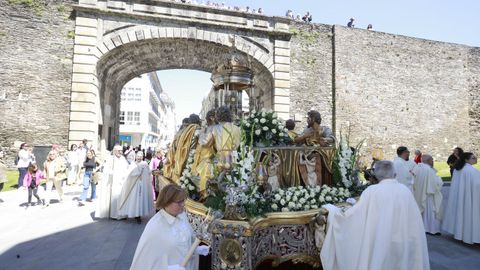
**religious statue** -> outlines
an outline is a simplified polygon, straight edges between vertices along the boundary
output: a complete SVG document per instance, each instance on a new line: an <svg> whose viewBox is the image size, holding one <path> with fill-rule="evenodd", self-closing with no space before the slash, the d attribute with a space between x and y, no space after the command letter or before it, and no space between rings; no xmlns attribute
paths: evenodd
<svg viewBox="0 0 480 270"><path fill-rule="evenodd" d="M240 144L241 138L241 128L232 123L232 116L229 108L225 106L217 108L216 112L215 117L218 122L218 124L212 126L209 132L202 140L202 145L212 141L215 150L218 155L219 161L217 166L228 169L231 165L231 155L233 151L237 150Z"/></svg>
<svg viewBox="0 0 480 270"><path fill-rule="evenodd" d="M173 172L172 179L178 183L184 169L189 156L190 150L195 149L198 141L198 136L201 122L199 116L195 114L191 114L189 118L189 124L178 137L178 139L174 156L175 164L173 168Z"/></svg>
<svg viewBox="0 0 480 270"><path fill-rule="evenodd" d="M291 119L290 119L285 122L285 127L286 127L288 131L287 134L291 142L295 142L295 140L298 136L298 134L294 131L295 127L295 121Z"/></svg>
<svg viewBox="0 0 480 270"><path fill-rule="evenodd" d="M182 120L182 124L176 134L175 134L173 142L171 143L167 153L166 160L166 161L164 165L163 174L166 178L171 179L173 179L173 175L175 164L175 155L178 145L178 139L182 134L185 129L189 124L189 118L185 118Z"/></svg>
<svg viewBox="0 0 480 270"><path fill-rule="evenodd" d="M280 187L278 179L278 169L281 163L280 159L277 154L273 153L272 158L269 162L269 166L267 167L268 179L268 183L271 187L271 191L274 191Z"/></svg>
<svg viewBox="0 0 480 270"><path fill-rule="evenodd" d="M318 182L317 181L317 175L315 171L316 167L316 159L315 155L307 155L304 153L300 153L300 159L299 164L304 165L306 166L307 172L307 179L308 177L307 185L311 187L313 187L317 186Z"/></svg>
<svg viewBox="0 0 480 270"><path fill-rule="evenodd" d="M328 173L326 161L329 160L327 153L320 148L317 149L304 154L306 158L304 160L303 164L299 164L299 169L302 180L306 186L310 185L310 181L314 181L311 169L314 169L314 171L317 176L315 182L319 185L332 185L333 183L331 171ZM325 147L332 146L335 142L335 138L331 129L321 125L321 116L319 112L313 110L308 112L307 117L307 127L302 134L295 138L294 142L297 144L302 144L308 146ZM315 161L315 164L311 163Z"/></svg>
<svg viewBox="0 0 480 270"><path fill-rule="evenodd" d="M331 146L335 142L335 138L331 129L327 127L321 125L321 116L319 112L313 110L308 112L307 117L307 127L302 134L295 138L295 143L300 144L304 144L308 146Z"/></svg>
<svg viewBox="0 0 480 270"><path fill-rule="evenodd" d="M214 143L212 139L208 140L208 135L210 134L213 127L216 123L215 114L215 110L211 110L207 112L206 119L207 125L200 133L192 167L192 175L200 177L199 183L196 183L202 196L205 196L206 185L208 180L213 178L214 176L212 160L214 156L215 152Z"/></svg>

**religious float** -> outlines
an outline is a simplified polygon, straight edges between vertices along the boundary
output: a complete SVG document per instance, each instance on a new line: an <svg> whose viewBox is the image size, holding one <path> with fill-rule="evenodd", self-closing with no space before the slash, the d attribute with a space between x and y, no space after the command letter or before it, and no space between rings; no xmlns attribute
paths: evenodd
<svg viewBox="0 0 480 270"><path fill-rule="evenodd" d="M225 65L216 68L211 78L218 92L218 109L206 115L207 127L202 127L197 123L191 123L178 132L168 152L168 161L159 177L162 183L178 183L189 195L186 205L189 218L199 240L211 245L211 269L261 269L263 265L268 265L266 269L280 265L285 262L309 264L312 269L320 267L320 250L324 239L327 210L320 207L325 203L342 204L351 196L358 182L358 173L355 168L356 151L348 145L348 138L342 137L337 141L330 133L331 140L324 140L324 134L310 134L303 143L291 136L284 123L274 112L263 109L258 111L253 110L248 114L242 114L238 104L242 91L252 86L252 77L248 68L233 56Z"/></svg>

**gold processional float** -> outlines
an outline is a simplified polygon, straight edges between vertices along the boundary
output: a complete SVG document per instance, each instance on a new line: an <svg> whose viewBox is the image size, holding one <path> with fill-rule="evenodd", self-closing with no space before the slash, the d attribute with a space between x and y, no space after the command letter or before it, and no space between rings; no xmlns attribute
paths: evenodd
<svg viewBox="0 0 480 270"><path fill-rule="evenodd" d="M320 249L324 240L327 210L318 206L308 210L303 204L288 202L292 210L300 205L303 211L268 212L257 216L248 216L243 208L235 202L229 203L248 189L243 186L222 187L221 179L232 179L241 175L232 170L236 157L230 155L221 155L220 160L210 160L215 172L215 179L209 179L209 190L223 190L227 197L221 215L213 219L204 196L198 196L194 199L187 199L186 206L189 219L200 240L210 245L212 258L211 269L241 269L246 270L255 269L263 263L269 263L274 267L288 261L309 264L313 269L320 266ZM303 193L312 200L308 194L322 194L320 187L304 189L313 173L303 161L301 157L310 156L316 157L314 176L318 183L332 185L333 162L336 152L334 147L306 146L269 146L264 142L253 143L250 139L250 147L252 145L255 168L250 168L251 177L260 192L279 199L281 194L288 197L289 187L299 187L291 195ZM250 62L238 54L232 53L227 57L225 62L215 68L212 74L212 79L216 93L215 107L228 106L237 120L241 117L241 92L253 88L253 75ZM192 174L189 163L196 162L189 158L182 166L183 174L181 179L171 179L169 175L158 175L159 181L164 184L173 182L180 183L191 194L190 185L187 178ZM286 190L287 195L280 190L273 191L268 183L272 173L267 169L275 166L275 179L282 190ZM260 111L255 114L270 119L275 125L275 113ZM175 151L177 144L173 142L169 151ZM243 136L253 138L253 127L251 133ZM257 123L253 115L250 119L252 124ZM282 198L277 204L277 208L282 206ZM244 120L241 125L245 129L246 122ZM345 192L345 197L349 195L346 190L337 193ZM340 203L340 199L333 201L330 197L330 201ZM191 148L195 147L192 139ZM247 158L243 152L243 159Z"/></svg>

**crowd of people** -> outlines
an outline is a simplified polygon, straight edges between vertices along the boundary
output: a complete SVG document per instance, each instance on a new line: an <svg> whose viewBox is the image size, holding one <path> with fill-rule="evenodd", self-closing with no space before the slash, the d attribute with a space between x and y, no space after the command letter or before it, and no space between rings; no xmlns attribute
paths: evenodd
<svg viewBox="0 0 480 270"><path fill-rule="evenodd" d="M261 7L257 9L253 8L251 8L248 6L243 7L237 6L230 6L225 4L225 2L220 2L222 3L212 1L192 0L170 0L173 2L189 4L202 6L206 6L214 8L230 10L255 14L259 14L264 15L263 10Z"/></svg>

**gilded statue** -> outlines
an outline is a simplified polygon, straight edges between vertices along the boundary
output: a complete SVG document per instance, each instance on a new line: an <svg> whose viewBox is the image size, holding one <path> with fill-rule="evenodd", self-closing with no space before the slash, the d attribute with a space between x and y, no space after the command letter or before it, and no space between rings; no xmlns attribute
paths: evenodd
<svg viewBox="0 0 480 270"><path fill-rule="evenodd" d="M199 191L202 195L205 193L207 181L213 178L214 174L212 160L215 154L214 141L208 138L209 134L211 134L213 126L217 124L215 116L215 110L209 110L206 115L206 122L207 126L203 128L199 135L198 142L194 158L194 162L192 166L192 174L200 178L198 185Z"/></svg>

